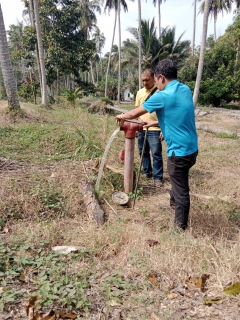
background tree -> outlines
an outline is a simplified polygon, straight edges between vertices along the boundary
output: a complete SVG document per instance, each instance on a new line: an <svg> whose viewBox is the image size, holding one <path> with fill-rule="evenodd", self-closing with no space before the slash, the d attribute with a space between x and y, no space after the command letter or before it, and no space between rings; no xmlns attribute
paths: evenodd
<svg viewBox="0 0 240 320"><path fill-rule="evenodd" d="M99 0L77 0L78 3L80 8L81 13L80 28L86 32L86 36L88 40L90 37L90 33L95 29L97 29L97 20L96 13L97 11L100 15L101 13L101 8L99 4Z"/></svg>
<svg viewBox="0 0 240 320"><path fill-rule="evenodd" d="M194 0L194 7L193 22L193 30L192 45L192 55L194 54L195 44L196 27L196 12L197 0Z"/></svg>
<svg viewBox="0 0 240 320"><path fill-rule="evenodd" d="M17 88L13 73L8 46L6 32L3 17L1 5L0 3L0 59L3 78L6 91L8 99L9 106L9 110L12 111L16 111L20 110L20 106L18 97Z"/></svg>
<svg viewBox="0 0 240 320"><path fill-rule="evenodd" d="M174 27L170 28L166 28L164 31L163 36L162 34L161 44L164 50L161 54L160 57L161 59L165 58L169 58L173 60L176 64L178 68L182 67L187 57L189 57L191 48L190 47L190 41L188 40L182 40L182 38L185 32L183 32L176 40L176 29L177 28Z"/></svg>
<svg viewBox="0 0 240 320"><path fill-rule="evenodd" d="M109 12L109 14L112 9L115 11L115 14L114 26L113 30L112 43L111 45L109 57L106 73L105 93L105 98L107 95L108 78L108 74L110 65L112 49L114 41L116 26L117 17L118 9L118 3L119 3L121 7L122 4L123 9L126 13L127 9L128 11L127 4L125 1L126 0L106 0L104 10Z"/></svg>
<svg viewBox="0 0 240 320"><path fill-rule="evenodd" d="M86 38L90 40L90 35L92 31L97 29L98 28L96 24L97 22L96 12L100 13L101 15L101 8L99 4L99 0L76 0L78 1L81 13L80 28L86 32ZM90 65L91 75L93 85L95 81L92 63L94 62L91 59ZM96 54L95 56L95 61L96 59Z"/></svg>
<svg viewBox="0 0 240 320"><path fill-rule="evenodd" d="M163 30L161 39L158 38L156 32L155 19L154 21L154 17L151 22L148 20L142 20L142 41L141 39L142 47L142 68L153 68L161 59L168 58L172 59L176 62L179 68L183 64L185 59L189 56L190 52L190 41L183 41L181 40L184 33L176 40L175 37L176 31L175 27L171 28L166 28ZM137 28L128 28L128 30L133 36L136 41L136 45L138 46L138 32Z"/></svg>
<svg viewBox="0 0 240 320"><path fill-rule="evenodd" d="M210 0L209 9L209 15L213 17L214 19L214 39L216 40L217 37L216 32L216 27L217 17L220 12L224 13L223 12L225 11L227 13L231 11L231 7L232 1L226 0ZM199 11L199 13L204 13L205 3L207 1L203 1L201 4ZM201 1L203 0L198 0Z"/></svg>
<svg viewBox="0 0 240 320"><path fill-rule="evenodd" d="M138 87L140 91L142 83L141 78L141 71L142 55L142 51L141 38L142 40L141 32L142 34L141 25L141 20L142 22L141 15L141 0L138 0L138 40L139 38L138 45Z"/></svg>
<svg viewBox="0 0 240 320"><path fill-rule="evenodd" d="M105 44L106 40L105 36L104 35L100 30L98 27L93 34L93 40L95 41L96 45L96 54L98 55L100 64L101 66L101 77L103 77L103 73L102 58L102 50ZM97 79L97 83L98 81L98 72L99 74L98 66L98 62L96 62L96 67Z"/></svg>
<svg viewBox="0 0 240 320"><path fill-rule="evenodd" d="M200 54L198 68L197 76L194 90L193 99L194 105L196 108L199 92L201 79L202 77L202 75L204 60L205 51L207 34L208 24L209 11L210 5L210 1L212 0L205 0L204 14L203 21L202 38Z"/></svg>
<svg viewBox="0 0 240 320"><path fill-rule="evenodd" d="M163 0L153 0L153 2L154 6L158 5L158 26L159 34L159 38L161 38L161 6L163 2ZM165 2L167 1L165 0L164 0Z"/></svg>
<svg viewBox="0 0 240 320"><path fill-rule="evenodd" d="M47 89L46 74L44 57L44 53L42 39L41 29L39 13L38 0L33 0L34 6L34 12L36 31L37 39L39 54L39 58L41 74L41 85L42 105L44 106L48 106L49 101Z"/></svg>
<svg viewBox="0 0 240 320"><path fill-rule="evenodd" d="M47 74L47 82L50 88L52 88L55 81L59 83L62 76L69 77L68 83L77 81L79 85L81 78L81 73L89 70L91 59L96 50L96 46L94 40L87 40L85 31L80 29L80 22L82 15L80 8L77 2L73 0L42 0L39 9L42 31L42 38L45 55L45 62ZM29 34L29 41L34 35Z"/></svg>

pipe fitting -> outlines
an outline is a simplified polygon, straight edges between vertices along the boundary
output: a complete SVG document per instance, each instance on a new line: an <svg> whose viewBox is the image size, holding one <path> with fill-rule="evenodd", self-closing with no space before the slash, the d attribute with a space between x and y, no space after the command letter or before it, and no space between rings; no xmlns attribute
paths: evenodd
<svg viewBox="0 0 240 320"><path fill-rule="evenodd" d="M132 139L136 137L136 133L137 131L141 133L142 131L143 133L143 126L142 124L138 124L130 122L128 122L124 121L123 124L120 124L120 130L125 132L125 138Z"/></svg>

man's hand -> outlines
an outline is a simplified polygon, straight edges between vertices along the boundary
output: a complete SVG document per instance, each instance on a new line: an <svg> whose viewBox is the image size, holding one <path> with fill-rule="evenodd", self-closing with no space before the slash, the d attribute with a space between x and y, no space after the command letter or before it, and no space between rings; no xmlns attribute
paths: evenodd
<svg viewBox="0 0 240 320"><path fill-rule="evenodd" d="M115 118L115 121L119 124L121 124L123 121L124 123L123 114L119 115L118 114Z"/></svg>
<svg viewBox="0 0 240 320"><path fill-rule="evenodd" d="M164 140L164 136L163 135L161 131L159 137L160 141L163 141Z"/></svg>
<svg viewBox="0 0 240 320"><path fill-rule="evenodd" d="M148 112L141 106L133 110L131 110L123 114L122 112L122 114L115 117L116 122L119 123L120 123L126 119L135 119L144 114Z"/></svg>
<svg viewBox="0 0 240 320"><path fill-rule="evenodd" d="M159 127L158 121L151 121L147 122L147 124L143 126L144 128L155 127Z"/></svg>

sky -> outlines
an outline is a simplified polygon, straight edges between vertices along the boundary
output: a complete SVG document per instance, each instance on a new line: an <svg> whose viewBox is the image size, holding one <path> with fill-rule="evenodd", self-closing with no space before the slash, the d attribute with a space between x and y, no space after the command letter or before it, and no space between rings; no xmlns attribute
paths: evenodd
<svg viewBox="0 0 240 320"><path fill-rule="evenodd" d="M162 27L176 27L176 41L183 32L185 32L181 40L188 40L192 41L193 25L193 0L166 0L161 6ZM10 24L15 24L19 21L23 21L22 12L24 10L24 6L21 0L0 0L6 29L7 31ZM121 25L122 41L128 38L131 38L131 34L127 30L128 27L138 27L138 5L136 0L134 2L127 0L128 8L128 12L126 13L122 12L121 17ZM101 15L97 15L98 22L97 23L100 29L104 34L106 38L105 46L103 50L103 54L109 51L111 46L114 20L114 13L113 11L109 14L102 13ZM142 19L151 21L154 16L155 20L155 25L158 26L158 16L157 7L155 8L152 0L147 1L143 0L142 2ZM217 21L217 37L223 35L228 25L232 24L233 15L233 11L229 14L224 13L224 15L220 14ZM203 22L203 15L199 14L197 17L195 44L198 45L201 43L202 28ZM213 34L213 19L210 19L208 26L208 35ZM116 27L116 34L114 43L118 45L118 30ZM197 13L199 10L200 2L197 2Z"/></svg>

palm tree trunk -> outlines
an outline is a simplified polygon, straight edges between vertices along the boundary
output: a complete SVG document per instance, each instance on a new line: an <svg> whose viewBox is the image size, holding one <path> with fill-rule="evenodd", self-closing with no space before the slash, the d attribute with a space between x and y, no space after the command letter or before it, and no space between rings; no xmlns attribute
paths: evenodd
<svg viewBox="0 0 240 320"><path fill-rule="evenodd" d="M92 60L90 63L90 67L91 73L92 82L95 86L94 72L93 74Z"/></svg>
<svg viewBox="0 0 240 320"><path fill-rule="evenodd" d="M101 74L102 79L103 77L103 66L101 54L100 55L100 62Z"/></svg>
<svg viewBox="0 0 240 320"><path fill-rule="evenodd" d="M39 58L40 64L42 85L41 89L42 89L41 93L42 97L42 105L47 107L48 105L48 95L47 91L46 74L44 59L44 53L42 41L41 32L41 28L39 15L38 0L33 0L34 2L35 22L36 26L37 40L39 52Z"/></svg>
<svg viewBox="0 0 240 320"><path fill-rule="evenodd" d="M193 26L193 31L192 46L192 55L194 55L195 43L196 26L196 8L197 0L194 0L194 11Z"/></svg>
<svg viewBox="0 0 240 320"><path fill-rule="evenodd" d="M216 35L216 24L217 20L214 16L214 40L216 41L217 36Z"/></svg>
<svg viewBox="0 0 240 320"><path fill-rule="evenodd" d="M42 80L40 64L39 58L39 54L38 45L36 44L35 46L36 56L38 72L39 76L39 80L41 91L42 93ZM29 0L29 10L30 22L32 27L37 28L35 27L34 14L33 3L32 1L34 0Z"/></svg>
<svg viewBox="0 0 240 320"><path fill-rule="evenodd" d="M115 10L115 17L114 26L113 33L112 42L109 55L107 68L106 72L106 76L105 91L105 97L107 97L107 92L108 80L108 76L110 65L110 64L112 49L114 41L116 27L117 15L117 10Z"/></svg>
<svg viewBox="0 0 240 320"><path fill-rule="evenodd" d="M3 78L6 91L8 99L9 109L11 111L16 111L20 110L19 98L18 97L16 82L15 81L11 62L10 57L7 40L6 32L3 17L1 6L1 3L0 5L0 59Z"/></svg>
<svg viewBox="0 0 240 320"><path fill-rule="evenodd" d="M98 77L99 69L99 65L96 61L96 85L98 85Z"/></svg>
<svg viewBox="0 0 240 320"><path fill-rule="evenodd" d="M158 25L159 28L159 40L161 37L161 5L160 0L158 0L158 14L159 22L158 20L159 26Z"/></svg>
<svg viewBox="0 0 240 320"><path fill-rule="evenodd" d="M141 28L141 0L138 0L138 28L139 50L138 57L139 55L139 71L138 69L139 73L139 91L141 88L141 69L142 53L142 48L141 43L142 45L141 39L142 41Z"/></svg>
<svg viewBox="0 0 240 320"><path fill-rule="evenodd" d="M118 104L120 104L120 97L121 91L120 93L121 76L121 29L120 12L120 0L118 0L118 23L119 39L119 60L118 77Z"/></svg>
<svg viewBox="0 0 240 320"><path fill-rule="evenodd" d="M57 81L56 86L57 102L59 102L60 93L61 81L59 69L57 69L57 79L56 83Z"/></svg>
<svg viewBox="0 0 240 320"><path fill-rule="evenodd" d="M204 60L206 43L208 24L209 11L210 1L212 0L205 0L204 13L203 21L202 40L201 46L200 53L198 68L197 76L195 86L193 97L194 106L196 107L197 102L199 93L201 79L202 75Z"/></svg>

